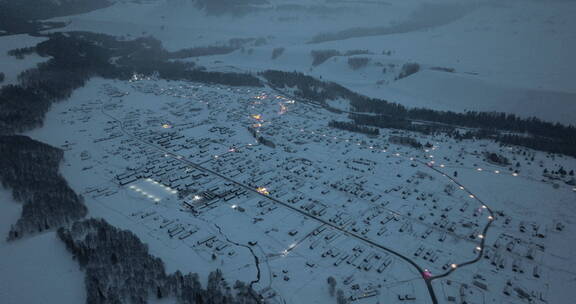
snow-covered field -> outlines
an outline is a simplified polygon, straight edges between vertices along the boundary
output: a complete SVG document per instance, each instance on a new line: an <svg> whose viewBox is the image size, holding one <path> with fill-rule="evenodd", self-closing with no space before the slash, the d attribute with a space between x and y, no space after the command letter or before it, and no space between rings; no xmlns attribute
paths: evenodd
<svg viewBox="0 0 576 304"><path fill-rule="evenodd" d="M276 0L264 9L241 16L205 16L187 1L152 1L145 4L120 3L105 9L78 16L58 18L71 22L69 26L57 31L76 30L88 30L132 37L151 35L161 40L169 50L223 44L233 38L266 38L266 43L227 55L202 57L199 61L210 69L235 69L257 71L266 69L297 70L337 82L367 95L390 100L409 106L458 111L472 110L508 112L571 124L576 121L575 107L576 93L573 74L576 63L571 57L576 45L575 21L576 5L573 1L451 1L445 0L432 3L420 0L400 1L388 1L384 4L344 2L302 1ZM369 50L372 55L358 55L372 59L367 67L356 70L349 69L345 55L334 58L316 67L311 66L311 51L324 49L347 50ZM333 33L355 28L379 28L399 28L389 34L315 43L307 43L320 33ZM399 67L408 62L420 63L421 72L395 82ZM286 50L276 59L271 59L272 50L280 47ZM454 73L430 71L433 67L452 68ZM281 5L295 5L290 9Z"/></svg>
<svg viewBox="0 0 576 304"><path fill-rule="evenodd" d="M0 302L7 304L30 303L81 303L85 299L84 276L78 265L67 251L63 242L58 239L54 231L12 242L7 242L6 237L11 226L21 214L21 204L13 201L10 191L3 189L0 192Z"/></svg>

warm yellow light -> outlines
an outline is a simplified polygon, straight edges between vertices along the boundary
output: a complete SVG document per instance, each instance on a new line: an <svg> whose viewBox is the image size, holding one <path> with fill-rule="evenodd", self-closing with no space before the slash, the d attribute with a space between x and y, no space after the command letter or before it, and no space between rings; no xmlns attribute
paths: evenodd
<svg viewBox="0 0 576 304"><path fill-rule="evenodd" d="M258 190L256 191L262 194L267 195L269 194L269 193L268 189L264 187L259 187L255 190Z"/></svg>

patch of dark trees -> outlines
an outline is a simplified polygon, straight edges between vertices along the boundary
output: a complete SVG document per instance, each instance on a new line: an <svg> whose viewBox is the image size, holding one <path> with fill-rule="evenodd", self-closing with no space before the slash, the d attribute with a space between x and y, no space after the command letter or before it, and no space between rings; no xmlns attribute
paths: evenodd
<svg viewBox="0 0 576 304"><path fill-rule="evenodd" d="M370 58L366 57L352 57L348 58L348 64L351 69L356 70L364 67L367 66L370 61Z"/></svg>
<svg viewBox="0 0 576 304"><path fill-rule="evenodd" d="M402 65L401 70L399 74L396 78L396 80L398 80L404 78L405 78L416 73L420 70L420 65L417 63L406 63Z"/></svg>
<svg viewBox="0 0 576 304"><path fill-rule="evenodd" d="M238 49L230 46L209 46L207 47L200 47L188 48L168 53L168 58L173 59L178 59L196 57L218 55L222 55L231 53Z"/></svg>
<svg viewBox="0 0 576 304"><path fill-rule="evenodd" d="M336 128L353 132L365 134L375 136L379 135L379 129L377 128L372 128L356 124L352 122L348 122L336 121L333 120L329 122L328 126L334 128Z"/></svg>
<svg viewBox="0 0 576 304"><path fill-rule="evenodd" d="M345 56L364 55L373 54L369 51L363 49L349 50L343 53L338 50L332 49L324 49L322 50L311 50L310 54L313 60L312 65L315 66L319 65L323 63L329 59L336 56ZM361 65L357 68L365 66L369 62L369 58L365 58L363 59L356 59L356 62L353 58L352 63L349 61L348 62L351 67L357 66L354 64L356 63Z"/></svg>
<svg viewBox="0 0 576 304"><path fill-rule="evenodd" d="M252 127L248 127L247 129L258 142L258 143L262 144L271 148L275 148L276 146L274 142L268 139L261 135L260 134L256 129Z"/></svg>
<svg viewBox="0 0 576 304"><path fill-rule="evenodd" d="M63 158L62 150L34 140L26 136L14 135L0 136L0 179L3 187L11 189L13 198L18 201L23 203L21 216L11 228L8 238L10 240L17 239L25 235L57 228L71 223L85 216L87 212L82 197L77 195L69 186L65 179L59 174L59 167Z"/></svg>
<svg viewBox="0 0 576 304"><path fill-rule="evenodd" d="M408 136L399 136L395 135L389 137L389 142L393 143L394 144L408 146L414 148L419 149L423 148L423 146L420 142L413 138Z"/></svg>
<svg viewBox="0 0 576 304"><path fill-rule="evenodd" d="M406 113L406 108L398 104L379 99L370 98L354 92L334 82L325 82L299 72L289 72L273 70L268 70L259 74L267 80L269 85L277 89L294 88L295 90L294 94L300 98L322 103L326 105L326 101L342 98L348 100L352 109L358 112L385 113L388 115L394 115L400 117L404 117Z"/></svg>
<svg viewBox="0 0 576 304"><path fill-rule="evenodd" d="M24 59L25 56L28 55L36 53L36 50L34 46L30 47L18 48L10 50L6 53L8 54L6 55L13 56L18 59Z"/></svg>
<svg viewBox="0 0 576 304"><path fill-rule="evenodd" d="M272 52L271 59L273 60L279 57L284 53L285 49L286 48L280 47L278 48L274 48Z"/></svg>
<svg viewBox="0 0 576 304"><path fill-rule="evenodd" d="M2 72L0 72L0 83L4 81L5 79L5 74Z"/></svg>
<svg viewBox="0 0 576 304"><path fill-rule="evenodd" d="M215 45L211 46L199 47L187 48L176 51L170 52L165 52L165 59L178 59L198 57L206 56L221 55L228 54L240 49L244 50L245 47L254 46L261 46L267 43L267 39L262 37L258 38L232 38L230 39L222 45Z"/></svg>
<svg viewBox="0 0 576 304"><path fill-rule="evenodd" d="M137 73L146 76L156 75L167 80L186 80L205 83L238 86L262 86L261 80L251 74L212 72L203 70L192 63L169 60L167 53L162 47L160 41L150 37L145 37L127 41L119 40L112 36L85 32L51 33L48 40L38 44L34 49L39 55L52 57L47 62L41 63L35 68L25 71L18 76L19 84L5 86L0 89L0 134L10 134L42 126L43 117L53 102L69 98L74 90L84 86L89 79L96 76L117 79L128 79Z"/></svg>
<svg viewBox="0 0 576 304"><path fill-rule="evenodd" d="M485 154L486 160L492 163L504 166L510 165L509 159L504 156L494 152L486 152Z"/></svg>
<svg viewBox="0 0 576 304"><path fill-rule="evenodd" d="M396 103L361 95L333 82L325 82L299 72L289 72L269 70L261 73L271 87L278 89L292 88L296 97L321 103L324 107L329 107L327 101L341 98L349 101L351 110L350 117L356 124L384 128L392 128L419 132L427 134L438 133L448 133L458 138L464 139L468 138L491 139L504 144L517 145L548 152L576 156L576 126L543 121L535 117L524 118L511 114L496 112L487 112L469 111L460 113L419 108L407 108ZM456 131L457 127L462 127L471 129L462 134Z"/></svg>
<svg viewBox="0 0 576 304"><path fill-rule="evenodd" d="M146 303L152 299L175 298L179 304L250 304L261 303L259 295L247 285L242 282L238 281L232 287L227 283L219 270L209 274L206 288L202 287L198 275L193 273L183 274L178 271L172 274L167 274L163 262L158 258L150 255L147 245L143 244L136 235L129 231L116 228L110 225L105 220L93 219L76 222L69 227L58 229L58 235L84 271L87 295L86 304L128 303Z"/></svg>
<svg viewBox="0 0 576 304"><path fill-rule="evenodd" d="M339 56L340 52L336 50L332 49L330 50L312 50L310 54L313 60L311 65L315 66L319 65L323 63L329 59L335 56Z"/></svg>
<svg viewBox="0 0 576 304"><path fill-rule="evenodd" d="M444 72L453 73L455 72L455 69L454 68L442 67L431 67L430 70L440 71Z"/></svg>

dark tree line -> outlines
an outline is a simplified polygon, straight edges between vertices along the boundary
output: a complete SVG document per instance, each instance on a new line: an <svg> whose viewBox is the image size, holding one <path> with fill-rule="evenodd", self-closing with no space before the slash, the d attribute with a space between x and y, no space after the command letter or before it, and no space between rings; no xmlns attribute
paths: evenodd
<svg viewBox="0 0 576 304"><path fill-rule="evenodd" d="M348 59L348 64L351 69L356 70L365 67L370 62L370 58L366 57L351 57L349 58Z"/></svg>
<svg viewBox="0 0 576 304"><path fill-rule="evenodd" d="M268 70L261 73L271 86L282 89L287 87L292 88L296 88L295 94L299 97L324 103L328 100L332 100L342 98L349 100L351 106L354 111L362 112L383 113L401 117L405 117L407 111L405 107L395 103L391 103L384 100L375 99L364 96L354 92L338 84L331 82L325 82L299 72L288 72L272 70Z"/></svg>
<svg viewBox="0 0 576 304"><path fill-rule="evenodd" d="M174 296L179 304L251 304L260 303L260 296L247 285L242 282L237 281L234 286L229 286L219 270L209 274L207 288L203 288L197 275L193 273L185 274L178 272L171 274L167 274L163 263L159 258L151 256L147 247L132 232L115 228L103 220L91 219L74 223L71 227L58 229L58 236L65 243L67 248L73 255L85 272L85 283L87 291L86 304L130 303L147 303L149 299L154 298L160 299Z"/></svg>
<svg viewBox="0 0 576 304"><path fill-rule="evenodd" d="M400 79L404 78L416 73L420 70L420 65L417 63L406 63L402 65L401 70L397 78L396 77L397 80Z"/></svg>
<svg viewBox="0 0 576 304"><path fill-rule="evenodd" d="M63 157L63 151L25 136L13 135L15 136L0 136L0 177L3 187L10 188L14 199L23 203L22 213L16 224L12 226L8 238L10 240L19 238L26 234L41 232L45 230L57 228L84 217L87 212L82 200L69 186L65 179L59 174L59 167Z"/></svg>
<svg viewBox="0 0 576 304"><path fill-rule="evenodd" d="M311 50L310 54L313 60L312 65L315 66L319 65L323 63L329 59L336 56L345 56L362 55L371 54L371 52L367 50L359 50L361 49L353 50L349 50L343 53L337 50L333 49L325 49L321 50ZM354 64L361 64L357 67L365 66L369 61L369 58L361 57L365 59L356 59L350 58L348 62L351 67L357 66ZM350 60L350 59L352 59L352 64Z"/></svg>
<svg viewBox="0 0 576 304"><path fill-rule="evenodd" d="M323 63L329 59L333 57L341 55L339 51L333 49L329 49L327 50L312 50L310 54L313 59L312 65L315 66L319 65Z"/></svg>
<svg viewBox="0 0 576 304"><path fill-rule="evenodd" d="M207 47L200 47L188 48L168 53L167 57L172 59L176 59L205 56L218 55L228 54L238 49L230 46L209 46Z"/></svg>
<svg viewBox="0 0 576 304"><path fill-rule="evenodd" d="M35 47L25 47L23 48L18 48L10 50L7 53L7 55L16 57L18 59L22 59L27 55L29 55L35 53L36 51Z"/></svg>
<svg viewBox="0 0 576 304"><path fill-rule="evenodd" d="M351 114L351 119L357 124L386 128L393 128L420 132L428 134L439 132L448 133L461 138L477 138L492 139L502 143L523 146L538 150L576 156L576 126L547 122L534 117L524 118L511 114L496 112L487 112L469 111L460 113L419 108L409 109L401 105L384 100L363 96L335 83L322 81L298 72L269 71L260 73L271 86L277 88L294 88L297 97L322 103L328 108L327 101L342 98L349 101L352 111L370 113L374 114ZM463 136L454 131L457 126L477 129L468 132ZM506 135L499 131L508 131Z"/></svg>
<svg viewBox="0 0 576 304"><path fill-rule="evenodd" d="M419 149L423 148L423 146L420 142L415 139L411 137L405 136L390 136L389 139L390 142L395 144L408 146L411 147Z"/></svg>
<svg viewBox="0 0 576 304"><path fill-rule="evenodd" d="M379 129L377 128L372 128L356 124L352 122L347 122L335 121L333 120L329 122L328 126L331 127L349 131L354 132L370 135L375 135L373 136L379 135Z"/></svg>
<svg viewBox="0 0 576 304"><path fill-rule="evenodd" d="M164 59L178 59L196 57L228 54L240 49L244 50L244 47L252 45L255 46L260 46L266 44L267 42L266 38L232 38L222 45L215 45L211 46L199 47L187 48L171 52L167 51L164 52Z"/></svg>

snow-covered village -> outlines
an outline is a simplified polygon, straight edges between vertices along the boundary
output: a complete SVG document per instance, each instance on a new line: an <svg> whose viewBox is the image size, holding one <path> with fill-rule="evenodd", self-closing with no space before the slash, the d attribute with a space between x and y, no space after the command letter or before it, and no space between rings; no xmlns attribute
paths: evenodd
<svg viewBox="0 0 576 304"><path fill-rule="evenodd" d="M576 38L575 1L431 1L418 0L390 1L257 0L41 1L0 1L0 303L338 303L467 303L472 304L571 303L576 294L576 126L576 88L574 81Z"/></svg>

